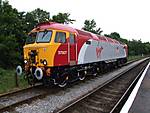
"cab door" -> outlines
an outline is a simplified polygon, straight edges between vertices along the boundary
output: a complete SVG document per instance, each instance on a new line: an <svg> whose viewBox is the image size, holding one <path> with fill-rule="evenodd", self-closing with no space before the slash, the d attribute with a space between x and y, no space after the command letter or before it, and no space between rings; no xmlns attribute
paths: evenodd
<svg viewBox="0 0 150 113"><path fill-rule="evenodd" d="M68 59L69 61L68 57L69 53L68 50L68 46L67 37L69 37L69 36L68 32L62 31L56 31L55 38L54 39L53 50L56 50L54 58L54 66L61 66L68 65Z"/></svg>
<svg viewBox="0 0 150 113"><path fill-rule="evenodd" d="M75 34L71 33L69 35L69 43L70 53L69 57L70 55L70 65L76 65L76 58L77 52L76 54L77 47L76 42L76 38Z"/></svg>

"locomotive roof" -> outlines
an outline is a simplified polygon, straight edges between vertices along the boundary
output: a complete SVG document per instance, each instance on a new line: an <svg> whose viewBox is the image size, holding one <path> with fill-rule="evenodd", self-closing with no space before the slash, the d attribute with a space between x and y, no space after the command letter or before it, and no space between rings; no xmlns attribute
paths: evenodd
<svg viewBox="0 0 150 113"><path fill-rule="evenodd" d="M67 25L57 23L53 22L42 22L44 23L39 23L36 27L35 29L39 28L42 29L47 29L51 28L52 29L63 30L75 33L77 32L74 28L70 27Z"/></svg>
<svg viewBox="0 0 150 113"><path fill-rule="evenodd" d="M94 39L95 40L99 40L108 42L112 43L123 44L118 41L114 39L107 37L94 34L90 32L85 31L77 29L75 29L67 25L62 24L53 22L42 22L44 23L39 23L36 27L36 28L32 30L41 29L49 29L49 28L58 30L62 30L70 32L79 34L80 35L87 36Z"/></svg>

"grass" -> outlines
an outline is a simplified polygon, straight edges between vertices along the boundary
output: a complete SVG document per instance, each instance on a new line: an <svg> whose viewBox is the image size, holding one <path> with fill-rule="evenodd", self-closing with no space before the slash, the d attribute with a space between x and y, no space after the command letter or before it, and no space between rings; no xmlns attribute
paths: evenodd
<svg viewBox="0 0 150 113"><path fill-rule="evenodd" d="M139 59L146 57L144 56L139 55L137 56L128 56L128 61Z"/></svg>
<svg viewBox="0 0 150 113"><path fill-rule="evenodd" d="M23 76L20 76L18 77L18 81L19 87L16 87L15 80L15 70L7 70L0 68L0 94L16 90L17 89L19 89L27 87L28 85L27 81L23 79Z"/></svg>

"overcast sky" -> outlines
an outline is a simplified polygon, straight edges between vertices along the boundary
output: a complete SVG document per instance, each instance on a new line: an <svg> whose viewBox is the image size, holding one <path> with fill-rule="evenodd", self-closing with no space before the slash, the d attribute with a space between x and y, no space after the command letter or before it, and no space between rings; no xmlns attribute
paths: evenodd
<svg viewBox="0 0 150 113"><path fill-rule="evenodd" d="M20 11L31 11L37 8L40 8L49 12L51 16L60 12L64 13L67 12L71 14L70 18L76 20L73 25L69 25L80 29L83 27L85 19L94 19L96 22L98 27L102 28L103 32L103 34L109 34L112 32L118 32L121 36L122 38L129 39L134 39L138 40L140 39L144 42L148 41L150 42L150 13L150 5L149 0L8 0L11 5L15 8L16 8Z"/></svg>

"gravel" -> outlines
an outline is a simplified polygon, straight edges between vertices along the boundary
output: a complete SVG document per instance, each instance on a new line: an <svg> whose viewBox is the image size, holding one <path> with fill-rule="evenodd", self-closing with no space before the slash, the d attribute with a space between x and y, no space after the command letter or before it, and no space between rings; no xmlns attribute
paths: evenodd
<svg viewBox="0 0 150 113"><path fill-rule="evenodd" d="M46 113L50 113L54 112L54 110L62 108L64 105L84 95L90 91L91 91L95 88L112 78L125 70L129 69L129 67L133 66L139 63L144 60L140 60L140 61L135 62L129 65L130 66L125 66L121 68L110 73L107 73L102 76L95 77L94 79L88 80L84 82L82 82L69 88L65 88L62 90L61 90L54 94L51 94L46 97L42 99L39 99L34 101L29 104L24 104L17 107L16 107L14 112L25 113L40 113L38 112Z"/></svg>
<svg viewBox="0 0 150 113"><path fill-rule="evenodd" d="M42 94L44 93L33 89L35 91L31 92L27 91L29 92L19 92L15 94L12 96L5 96L1 98L0 99L0 109L2 105L2 109L4 105L5 106L11 105L18 102L25 100L29 98L31 98L35 96L37 96L41 94Z"/></svg>

